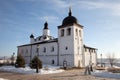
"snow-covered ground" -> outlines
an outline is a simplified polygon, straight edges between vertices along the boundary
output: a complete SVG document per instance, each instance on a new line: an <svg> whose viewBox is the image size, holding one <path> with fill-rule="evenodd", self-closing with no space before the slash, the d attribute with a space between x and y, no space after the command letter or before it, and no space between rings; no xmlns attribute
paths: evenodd
<svg viewBox="0 0 120 80"><path fill-rule="evenodd" d="M27 66L24 68L16 68L12 66L2 66L1 68L0 66L0 71L7 71L19 73L32 74L36 74L36 69L31 69L31 68ZM93 77L94 76L107 78L111 78L120 79L120 73L115 73L109 72L106 70L94 70L96 71L92 72ZM47 65L43 65L43 68L41 69L39 69L39 73L37 74L46 74L59 73L65 71L61 69L60 70L60 66L55 66ZM6 79L0 78L0 80L8 80ZM115 66L113 67L120 68L116 66Z"/></svg>
<svg viewBox="0 0 120 80"><path fill-rule="evenodd" d="M32 69L28 66L27 66L24 68L16 68L13 66L2 66L1 68L0 66L0 71L6 71L20 73L31 74L35 74L36 73L36 69ZM39 73L37 74L45 74L58 73L65 71L61 69L60 70L60 66L53 66L47 65L43 65L43 68L41 69L39 69Z"/></svg>
<svg viewBox="0 0 120 80"><path fill-rule="evenodd" d="M9 79L0 78L0 80L7 80Z"/></svg>
<svg viewBox="0 0 120 80"><path fill-rule="evenodd" d="M99 77L111 78L120 79L120 73L115 73L109 72L108 73L107 68L110 68L110 65L109 65L104 68L107 70L94 70L96 71L92 72L92 75ZM114 68L120 68L119 66L113 65Z"/></svg>
<svg viewBox="0 0 120 80"><path fill-rule="evenodd" d="M94 70L96 71L92 72L92 76L93 75L97 77L112 78L119 79L120 79L120 73L114 73L102 70L101 71L99 70Z"/></svg>

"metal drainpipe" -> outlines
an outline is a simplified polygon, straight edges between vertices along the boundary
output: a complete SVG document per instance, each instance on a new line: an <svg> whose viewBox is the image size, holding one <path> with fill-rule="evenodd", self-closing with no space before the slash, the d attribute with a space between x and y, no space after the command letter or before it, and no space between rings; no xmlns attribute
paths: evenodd
<svg viewBox="0 0 120 80"><path fill-rule="evenodd" d="M59 67L59 43L57 41L58 49L57 60L57 64Z"/></svg>
<svg viewBox="0 0 120 80"><path fill-rule="evenodd" d="M32 45L31 43L30 55L30 61L31 63L32 55Z"/></svg>

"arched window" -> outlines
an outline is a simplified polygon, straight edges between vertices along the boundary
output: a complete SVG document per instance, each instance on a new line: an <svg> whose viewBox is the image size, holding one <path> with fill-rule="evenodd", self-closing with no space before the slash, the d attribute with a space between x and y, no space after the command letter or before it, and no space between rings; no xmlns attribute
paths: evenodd
<svg viewBox="0 0 120 80"><path fill-rule="evenodd" d="M76 36L78 36L78 29L76 29Z"/></svg>
<svg viewBox="0 0 120 80"><path fill-rule="evenodd" d="M54 52L54 47L52 45L51 52Z"/></svg>
<svg viewBox="0 0 120 80"><path fill-rule="evenodd" d="M62 29L61 32L61 37L64 36L64 29Z"/></svg>
<svg viewBox="0 0 120 80"><path fill-rule="evenodd" d="M44 54L46 52L46 48L44 46L43 50Z"/></svg>
<svg viewBox="0 0 120 80"><path fill-rule="evenodd" d="M68 28L67 31L67 35L71 35L71 28Z"/></svg>
<svg viewBox="0 0 120 80"><path fill-rule="evenodd" d="M52 64L56 63L54 62L56 61L52 60Z"/></svg>
<svg viewBox="0 0 120 80"><path fill-rule="evenodd" d="M36 53L39 53L39 48L36 48Z"/></svg>
<svg viewBox="0 0 120 80"><path fill-rule="evenodd" d="M81 30L79 30L79 35L81 38Z"/></svg>
<svg viewBox="0 0 120 80"><path fill-rule="evenodd" d="M65 49L66 50L69 48L66 46Z"/></svg>

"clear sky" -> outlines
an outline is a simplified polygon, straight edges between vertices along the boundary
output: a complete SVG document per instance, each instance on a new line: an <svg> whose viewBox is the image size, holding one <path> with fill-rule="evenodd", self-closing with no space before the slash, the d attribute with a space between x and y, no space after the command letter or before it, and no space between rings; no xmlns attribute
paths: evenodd
<svg viewBox="0 0 120 80"><path fill-rule="evenodd" d="M68 7L72 5L72 15L76 17L77 18L79 23L84 26L84 43L88 46L94 47L98 48L98 57L101 53L105 58L108 53L115 53L116 57L120 58L120 0L0 0L0 56L11 56L14 51L16 55L17 53L17 46L29 43L30 41L29 37L32 32L36 37L41 35L42 33L43 27L46 20L48 21L49 29L51 30L51 34L55 37L57 37L57 26L61 25L62 24L62 20L67 16L68 16Z"/></svg>

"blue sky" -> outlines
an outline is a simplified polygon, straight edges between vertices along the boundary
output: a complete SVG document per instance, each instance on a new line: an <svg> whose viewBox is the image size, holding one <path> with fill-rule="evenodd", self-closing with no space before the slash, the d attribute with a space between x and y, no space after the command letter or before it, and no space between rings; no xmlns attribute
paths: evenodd
<svg viewBox="0 0 120 80"><path fill-rule="evenodd" d="M29 43L30 41L29 37L32 32L36 37L42 34L42 30L45 22L46 20L48 21L49 29L51 30L51 34L55 37L57 37L57 26L61 25L62 21L68 14L68 7L72 5L72 15L76 17L77 18L79 23L84 26L84 44L88 45L89 46L98 48L98 57L101 53L105 58L108 53L115 53L116 57L120 58L120 0L0 0L0 48L0 56L10 56L14 51L16 55L17 53L17 46Z"/></svg>

